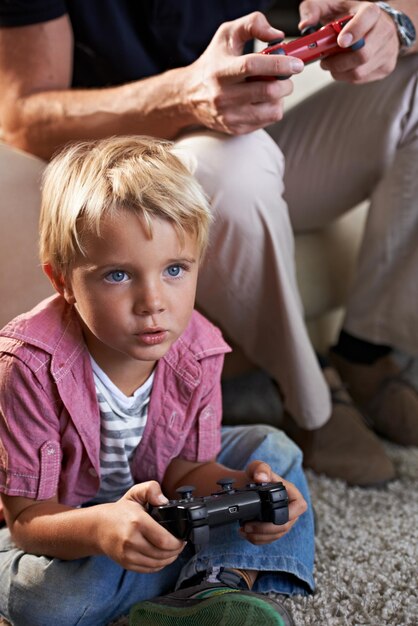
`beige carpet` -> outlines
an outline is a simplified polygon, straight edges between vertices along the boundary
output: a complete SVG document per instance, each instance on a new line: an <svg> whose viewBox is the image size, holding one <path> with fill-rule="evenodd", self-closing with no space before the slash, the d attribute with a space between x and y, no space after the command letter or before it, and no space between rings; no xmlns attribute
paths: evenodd
<svg viewBox="0 0 418 626"><path fill-rule="evenodd" d="M314 506L318 520L316 543L316 575L317 591L312 597L287 599L285 603L290 610L297 626L418 626L418 448L406 449L387 444L387 449L396 464L399 478L381 490L373 489L348 488L344 483L317 476L308 472Z"/></svg>

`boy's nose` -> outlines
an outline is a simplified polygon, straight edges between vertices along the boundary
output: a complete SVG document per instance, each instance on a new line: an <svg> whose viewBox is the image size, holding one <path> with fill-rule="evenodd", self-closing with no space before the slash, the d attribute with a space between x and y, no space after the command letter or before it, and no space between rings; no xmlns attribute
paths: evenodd
<svg viewBox="0 0 418 626"><path fill-rule="evenodd" d="M139 315L152 315L163 312L165 309L163 295L159 289L155 288L148 288L142 291L142 293L137 299L135 303L135 313Z"/></svg>

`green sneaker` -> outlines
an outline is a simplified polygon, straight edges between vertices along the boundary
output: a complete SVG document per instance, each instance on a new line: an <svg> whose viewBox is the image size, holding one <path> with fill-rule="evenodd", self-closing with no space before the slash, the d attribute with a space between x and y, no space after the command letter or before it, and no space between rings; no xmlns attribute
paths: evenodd
<svg viewBox="0 0 418 626"><path fill-rule="evenodd" d="M281 603L262 594L230 588L220 583L201 583L201 584L135 604L130 610L129 626L262 626L266 625L279 626L295 626L290 615Z"/></svg>

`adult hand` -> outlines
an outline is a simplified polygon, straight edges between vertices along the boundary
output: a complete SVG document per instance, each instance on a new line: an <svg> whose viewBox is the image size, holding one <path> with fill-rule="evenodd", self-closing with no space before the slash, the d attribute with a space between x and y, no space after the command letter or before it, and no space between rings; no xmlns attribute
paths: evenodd
<svg viewBox="0 0 418 626"><path fill-rule="evenodd" d="M321 67L330 71L334 79L354 83L365 83L383 78L392 72L396 65L399 53L399 41L394 23L390 17L373 2L350 0L304 0L299 7L301 19L299 25L301 29L321 22L323 24L350 13L354 16L338 36L338 44L346 49L364 37L365 45L358 50L330 57L321 61Z"/></svg>
<svg viewBox="0 0 418 626"><path fill-rule="evenodd" d="M118 502L100 505L96 507L98 517L97 524L98 543L103 553L114 560L126 569L142 573L149 573L159 571L174 561L181 552L186 544L172 535L153 519L146 511L146 504L159 505L169 502L163 495L159 484L155 481L150 481L133 486Z"/></svg>
<svg viewBox="0 0 418 626"><path fill-rule="evenodd" d="M297 59L281 55L263 55L256 53L243 55L244 43L255 38L267 42L284 36L282 32L270 26L264 15L259 12L255 12L233 21L224 23L217 31L207 49L193 64L186 68L185 81L181 87L183 91L183 101L198 124L217 131L235 135L244 134L266 126L282 118L283 114L283 98L292 92L293 86L290 80L266 80L247 81L250 77L283 75L288 77L303 70L303 63Z"/></svg>
<svg viewBox="0 0 418 626"><path fill-rule="evenodd" d="M289 520L286 524L278 526L272 523L260 522L253 521L245 523L240 532L243 538L256 545L261 545L270 543L285 535L290 530L297 520L307 509L307 505L305 500L300 492L293 483L288 482L274 472L268 464L261 461L252 461L246 469L246 473L251 482L276 482L281 481L286 488L289 500Z"/></svg>

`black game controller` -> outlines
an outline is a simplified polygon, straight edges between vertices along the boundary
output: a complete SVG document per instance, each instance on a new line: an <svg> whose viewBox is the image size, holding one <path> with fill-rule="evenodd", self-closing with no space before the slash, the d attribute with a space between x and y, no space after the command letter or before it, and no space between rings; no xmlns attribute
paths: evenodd
<svg viewBox="0 0 418 626"><path fill-rule="evenodd" d="M184 540L189 540L197 545L209 542L209 531L211 527L238 521L242 524L247 521L258 521L269 522L279 525L285 524L288 520L288 495L282 482L271 483L249 484L245 489L239 490L232 487L234 479L226 478L217 482L221 486L221 490L208 496L192 498L193 486L182 486L177 491L180 495L179 500L171 500L168 504L150 507L149 512L152 517L175 536Z"/></svg>

